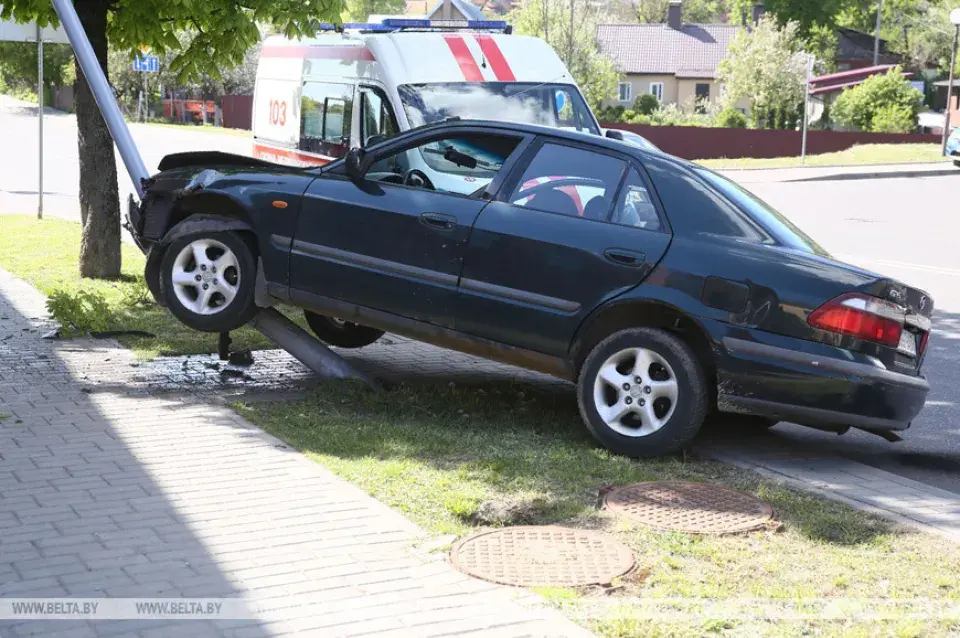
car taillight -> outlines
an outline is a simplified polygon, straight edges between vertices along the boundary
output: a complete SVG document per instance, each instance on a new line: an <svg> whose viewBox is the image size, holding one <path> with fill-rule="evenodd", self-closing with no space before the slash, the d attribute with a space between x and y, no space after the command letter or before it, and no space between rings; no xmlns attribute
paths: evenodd
<svg viewBox="0 0 960 638"><path fill-rule="evenodd" d="M922 333L920 344L918 349L918 353L921 357L924 354L927 346L929 335L929 331Z"/></svg>
<svg viewBox="0 0 960 638"><path fill-rule="evenodd" d="M894 347L898 346L906 313L900 306L878 298L858 293L848 293L840 296L824 304L812 312L808 319L808 324L815 328L831 332L853 336L861 339Z"/></svg>

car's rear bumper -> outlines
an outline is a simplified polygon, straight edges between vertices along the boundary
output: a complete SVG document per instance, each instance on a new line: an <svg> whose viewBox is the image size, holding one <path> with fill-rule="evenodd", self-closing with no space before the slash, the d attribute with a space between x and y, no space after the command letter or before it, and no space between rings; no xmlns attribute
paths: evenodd
<svg viewBox="0 0 960 638"><path fill-rule="evenodd" d="M906 430L924 405L930 388L925 378L890 371L877 361L845 350L791 338L737 329L737 336L726 335L718 339L718 406L722 411L758 414L805 425L839 430L850 427L872 430Z"/></svg>

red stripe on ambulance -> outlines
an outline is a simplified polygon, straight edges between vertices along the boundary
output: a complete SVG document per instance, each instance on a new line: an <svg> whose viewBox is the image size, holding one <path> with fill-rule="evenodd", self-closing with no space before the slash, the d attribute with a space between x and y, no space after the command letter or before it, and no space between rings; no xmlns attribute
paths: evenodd
<svg viewBox="0 0 960 638"><path fill-rule="evenodd" d="M451 51L466 81L471 82L482 82L484 79L481 71L462 36L452 35L444 35L443 37Z"/></svg>
<svg viewBox="0 0 960 638"><path fill-rule="evenodd" d="M498 81L505 82L514 82L516 79L512 70L495 39L491 35L476 34L475 37L484 55L488 60L493 71Z"/></svg>

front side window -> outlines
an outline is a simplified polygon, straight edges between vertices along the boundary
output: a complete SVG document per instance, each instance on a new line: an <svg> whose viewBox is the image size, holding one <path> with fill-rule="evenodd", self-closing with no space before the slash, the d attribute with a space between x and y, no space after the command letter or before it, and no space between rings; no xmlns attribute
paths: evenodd
<svg viewBox="0 0 960 638"><path fill-rule="evenodd" d="M632 97L632 84L628 82L619 83L618 97L619 101L624 102L629 102Z"/></svg>
<svg viewBox="0 0 960 638"><path fill-rule="evenodd" d="M564 128L599 134L599 129L579 91L571 85L555 84L482 82L478 83L441 83L401 85L398 89L405 113L412 127L439 122L451 118L517 122Z"/></svg>
<svg viewBox="0 0 960 638"><path fill-rule="evenodd" d="M300 150L335 158L343 156L349 148L353 98L353 86L347 84L307 82L303 86L303 92L301 102L301 117Z"/></svg>
<svg viewBox="0 0 960 638"><path fill-rule="evenodd" d="M362 87L360 95L361 106L360 131L360 138L363 147L383 141L397 134L399 130L393 109L388 98L381 89L373 87Z"/></svg>
<svg viewBox="0 0 960 638"><path fill-rule="evenodd" d="M604 221L608 219L611 203L626 165L623 161L607 155L572 147L553 144L544 144L525 171L509 200L514 205L537 210Z"/></svg>
<svg viewBox="0 0 960 638"><path fill-rule="evenodd" d="M383 157L378 157L367 176L378 181L470 196L479 194L488 183L493 180L520 142L519 138L495 134L477 134L463 133L439 139Z"/></svg>

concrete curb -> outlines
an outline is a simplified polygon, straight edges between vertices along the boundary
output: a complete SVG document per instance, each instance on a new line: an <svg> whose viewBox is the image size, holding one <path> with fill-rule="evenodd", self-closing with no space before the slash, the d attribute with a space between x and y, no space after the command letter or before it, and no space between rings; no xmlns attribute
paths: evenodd
<svg viewBox="0 0 960 638"><path fill-rule="evenodd" d="M948 167L929 170L914 170L859 173L841 173L782 180L787 183L825 181L842 181L874 179L928 177L954 175L960 175L960 169L948 165Z"/></svg>

